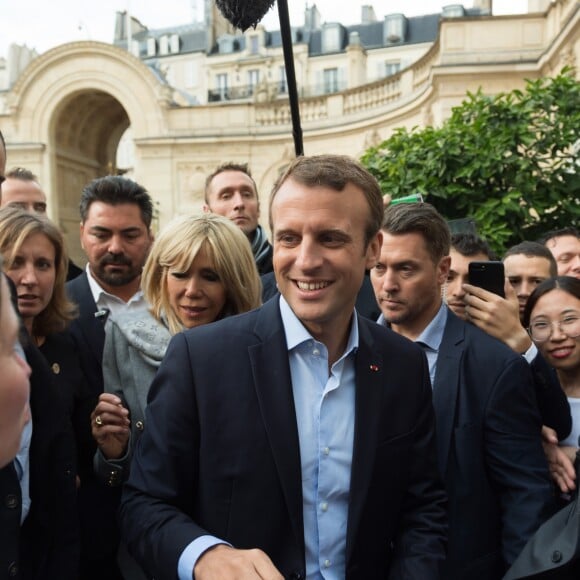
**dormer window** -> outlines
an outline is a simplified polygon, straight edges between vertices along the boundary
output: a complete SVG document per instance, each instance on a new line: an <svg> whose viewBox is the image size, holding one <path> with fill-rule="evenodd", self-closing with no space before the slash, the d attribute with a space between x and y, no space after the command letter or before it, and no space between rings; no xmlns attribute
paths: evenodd
<svg viewBox="0 0 580 580"><path fill-rule="evenodd" d="M342 31L343 29L341 25L336 23L332 23L330 24L325 24L322 30L322 52L325 53L337 52L341 50L342 46L341 47Z"/></svg>
<svg viewBox="0 0 580 580"><path fill-rule="evenodd" d="M130 51L132 55L138 58L140 57L140 48L139 41L137 40L132 40L130 46Z"/></svg>
<svg viewBox="0 0 580 580"><path fill-rule="evenodd" d="M402 14L392 14L385 16L384 27L385 44L391 44L404 42L406 38L407 26L407 18Z"/></svg>
<svg viewBox="0 0 580 580"><path fill-rule="evenodd" d="M180 50L180 39L178 34L173 34L170 39L170 52L173 54L178 54Z"/></svg>
<svg viewBox="0 0 580 580"><path fill-rule="evenodd" d="M159 54L162 55L167 55L169 51L169 40L167 36L168 35L164 35L160 37L159 42Z"/></svg>
<svg viewBox="0 0 580 580"><path fill-rule="evenodd" d="M465 10L463 4L454 4L450 5L444 6L442 10L442 14L444 18L460 18L465 16Z"/></svg>
<svg viewBox="0 0 580 580"><path fill-rule="evenodd" d="M233 53L234 49L234 37L230 35L224 35L217 39L219 52L221 54L228 54Z"/></svg>
<svg viewBox="0 0 580 580"><path fill-rule="evenodd" d="M249 37L249 41L250 46L249 47L249 51L251 55L257 55L259 52L259 39L258 35L253 35Z"/></svg>

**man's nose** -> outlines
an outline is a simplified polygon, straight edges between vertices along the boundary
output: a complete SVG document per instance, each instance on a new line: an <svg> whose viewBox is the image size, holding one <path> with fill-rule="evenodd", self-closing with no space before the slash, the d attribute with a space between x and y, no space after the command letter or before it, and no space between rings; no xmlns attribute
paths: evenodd
<svg viewBox="0 0 580 580"><path fill-rule="evenodd" d="M121 238L122 237L114 235L116 236L112 236L109 242L108 251L111 254L122 254L124 249Z"/></svg>
<svg viewBox="0 0 580 580"><path fill-rule="evenodd" d="M391 268L387 268L383 276L382 281L382 288L384 292L392 293L398 289L398 280L395 271Z"/></svg>
<svg viewBox="0 0 580 580"><path fill-rule="evenodd" d="M236 192L233 197L234 201L234 207L236 208L243 207L245 206L245 202L244 198L240 192Z"/></svg>
<svg viewBox="0 0 580 580"><path fill-rule="evenodd" d="M303 238L300 243L297 249L296 264L301 270L305 271L314 269L321 265L322 261L322 258L319 245L314 241L312 241L307 238Z"/></svg>

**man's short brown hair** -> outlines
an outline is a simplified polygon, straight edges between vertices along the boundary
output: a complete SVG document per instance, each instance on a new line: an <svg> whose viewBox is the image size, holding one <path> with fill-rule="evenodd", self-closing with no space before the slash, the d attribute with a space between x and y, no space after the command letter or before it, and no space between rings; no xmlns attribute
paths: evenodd
<svg viewBox="0 0 580 580"><path fill-rule="evenodd" d="M250 178L253 184L256 195L258 194L256 184L251 174L251 172L247 163L226 162L218 166L206 179L205 184L204 195L205 203L209 206L209 191L211 183L215 176L223 172L230 171L235 171L242 172Z"/></svg>
<svg viewBox="0 0 580 580"><path fill-rule="evenodd" d="M352 184L363 191L369 207L369 216L365 230L365 245L367 245L380 229L383 216L383 205L381 189L375 177L365 168L353 158L342 155L319 155L315 156L303 156L296 158L276 182L270 195L269 206L269 217L270 227L273 232L272 214L271 210L274 199L278 191L289 178L308 187L324 186L341 193L348 184Z"/></svg>

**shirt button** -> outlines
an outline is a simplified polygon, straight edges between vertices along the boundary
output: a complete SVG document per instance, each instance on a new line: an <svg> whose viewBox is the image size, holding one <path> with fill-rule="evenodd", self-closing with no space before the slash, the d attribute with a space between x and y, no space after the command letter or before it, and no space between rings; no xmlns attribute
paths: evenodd
<svg viewBox="0 0 580 580"><path fill-rule="evenodd" d="M319 349L316 348L314 349L312 354L315 356L319 356L320 354L320 353Z"/></svg>
<svg viewBox="0 0 580 580"><path fill-rule="evenodd" d="M144 424L141 420L137 421L135 425L138 430L141 431L142 431L144 427Z"/></svg>
<svg viewBox="0 0 580 580"><path fill-rule="evenodd" d="M324 562L324 565L326 568L330 567L331 563L330 560L326 559Z"/></svg>
<svg viewBox="0 0 580 580"><path fill-rule="evenodd" d="M326 512L328 508L328 503L326 502L322 502L320 508L321 506L322 511Z"/></svg>
<svg viewBox="0 0 580 580"><path fill-rule="evenodd" d="M324 453L324 455L328 456L330 452L330 451L329 447L324 447L323 451Z"/></svg>
<svg viewBox="0 0 580 580"><path fill-rule="evenodd" d="M53 373L58 375L59 373L60 375L60 365L57 363L53 363L51 367Z"/></svg>

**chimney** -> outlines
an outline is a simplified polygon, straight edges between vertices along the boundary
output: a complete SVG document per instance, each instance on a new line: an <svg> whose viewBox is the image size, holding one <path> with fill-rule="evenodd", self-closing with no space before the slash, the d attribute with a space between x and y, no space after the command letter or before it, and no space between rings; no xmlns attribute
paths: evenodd
<svg viewBox="0 0 580 580"><path fill-rule="evenodd" d="M304 25L305 29L312 30L316 30L320 28L321 24L321 16L315 4L310 7L306 6L305 10Z"/></svg>
<svg viewBox="0 0 580 580"><path fill-rule="evenodd" d="M493 0L474 0L473 7L479 10L481 14L490 15L492 14L493 6Z"/></svg>
<svg viewBox="0 0 580 580"><path fill-rule="evenodd" d="M361 8L361 24L368 24L373 23L377 21L376 15L374 9L372 5L363 5Z"/></svg>

